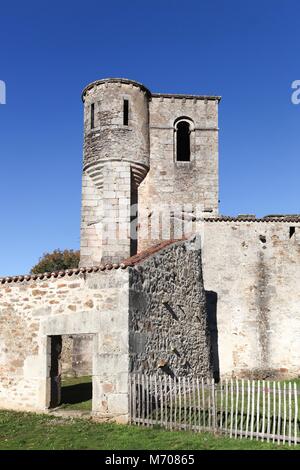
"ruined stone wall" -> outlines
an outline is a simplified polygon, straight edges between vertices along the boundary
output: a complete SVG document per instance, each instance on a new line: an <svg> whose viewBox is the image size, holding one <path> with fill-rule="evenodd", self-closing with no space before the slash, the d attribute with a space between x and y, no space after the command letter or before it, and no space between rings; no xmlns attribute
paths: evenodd
<svg viewBox="0 0 300 470"><path fill-rule="evenodd" d="M205 223L202 248L204 286L207 293L210 318L216 318L216 325L213 329L213 342L218 345L215 354L215 361L219 363L221 376L268 377L291 377L300 375L300 314L299 310L300 300L299 282L300 276L300 222L244 221L211 221Z"/></svg>
<svg viewBox="0 0 300 470"><path fill-rule="evenodd" d="M202 98L166 95L153 95L149 105L150 119L150 170L146 177L139 187L139 224L140 224L138 245L140 251L146 248L161 239L176 238L181 238L183 234L162 233L163 229L159 228L159 233L153 233L153 228L157 222L157 212L165 207L168 212L168 204L175 213L175 217L171 221L171 225L175 225L175 230L181 230L181 217L210 216L218 215L218 97L207 99ZM176 137L174 121L181 117L192 119L190 138L191 148L191 158L189 162L176 161ZM189 234L194 232L194 227L188 227ZM167 216L163 215L164 223Z"/></svg>
<svg viewBox="0 0 300 470"><path fill-rule="evenodd" d="M161 372L176 376L183 375L208 377L211 373L210 352L210 346L202 276L200 242L198 237L191 241L175 243L169 246L162 251L148 258L130 270L130 370L155 374Z"/></svg>
<svg viewBox="0 0 300 470"><path fill-rule="evenodd" d="M93 348L93 335L86 335L67 335L62 337L61 367L63 376L72 377L92 376Z"/></svg>
<svg viewBox="0 0 300 470"><path fill-rule="evenodd" d="M44 410L50 405L50 359L49 340L50 336L65 335L93 335L93 412L110 416L118 416L126 421L128 409L128 276L128 270L117 269L94 272L89 272L32 280L30 276L22 281L0 283L0 407L4 408L34 410Z"/></svg>
<svg viewBox="0 0 300 470"><path fill-rule="evenodd" d="M213 96L205 96L153 94L140 83L127 79L111 78L95 81L86 87L82 95L84 106L84 151L82 191L81 244L81 266L90 266L108 262L119 262L124 258L144 249L161 240L173 238L178 239L182 238L182 218L212 217L218 214L218 104L221 97ZM191 157L189 162L176 161L176 120L181 118L186 119L190 122L190 141ZM130 222L133 218L129 207L138 201L138 242L131 242ZM166 233L162 224L156 220L162 215L163 220L170 219L171 228ZM128 103L128 124L124 123L123 104L125 99ZM195 226L184 226L184 234L188 236L195 232ZM126 235L120 226L124 226L128 229Z"/></svg>

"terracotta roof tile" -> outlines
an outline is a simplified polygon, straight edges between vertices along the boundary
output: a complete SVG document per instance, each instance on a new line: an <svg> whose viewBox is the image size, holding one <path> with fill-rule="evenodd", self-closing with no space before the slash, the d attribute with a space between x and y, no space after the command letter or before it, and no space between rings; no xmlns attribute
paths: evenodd
<svg viewBox="0 0 300 470"><path fill-rule="evenodd" d="M180 239L176 239L166 240L150 247L135 255L131 257L124 260L122 264L123 264L127 267L128 266L133 266L143 261L150 256L162 250L168 246L174 243L185 240L184 239L184 238Z"/></svg>
<svg viewBox="0 0 300 470"><path fill-rule="evenodd" d="M4 277L0 278L0 284L14 283L32 280L40 280L52 278L60 278L66 276L76 275L84 273L89 273L110 270L121 269L125 269L128 267L133 266L144 260L153 254L159 251L172 244L183 240L169 240L162 242L150 247L138 254L124 260L123 262L111 264L112 263L102 264L98 266L76 268L52 272L47 272L39 274L33 274L12 276Z"/></svg>
<svg viewBox="0 0 300 470"><path fill-rule="evenodd" d="M266 216L261 218L257 218L254 216L248 215L250 216L244 215L246 216L239 216L235 217L227 216L220 216L208 218L204 218L203 221L208 222L222 222L226 221L227 222L282 222L291 223L296 222L294 223L300 222L300 215L276 215Z"/></svg>

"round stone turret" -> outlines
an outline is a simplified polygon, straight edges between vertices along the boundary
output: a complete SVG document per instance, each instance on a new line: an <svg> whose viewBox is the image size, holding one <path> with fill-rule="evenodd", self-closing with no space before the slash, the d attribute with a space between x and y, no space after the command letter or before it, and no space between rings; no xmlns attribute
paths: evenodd
<svg viewBox="0 0 300 470"><path fill-rule="evenodd" d="M136 237L132 230L132 221L134 213L133 205L137 204L137 197L138 187L149 170L149 101L151 94L149 90L140 83L126 79L118 78L109 78L92 82L83 90L82 97L84 105L84 150L83 173L82 213L81 236L81 266L88 266L106 262L118 262L135 253L137 244Z"/></svg>
<svg viewBox="0 0 300 470"><path fill-rule="evenodd" d="M92 177L99 189L103 187L103 166L110 162L125 162L130 163L134 178L134 182L138 186L149 170L149 115L148 104L151 94L149 90L141 84L135 81L120 78L110 78L92 82L83 90L82 97L84 104L84 168Z"/></svg>

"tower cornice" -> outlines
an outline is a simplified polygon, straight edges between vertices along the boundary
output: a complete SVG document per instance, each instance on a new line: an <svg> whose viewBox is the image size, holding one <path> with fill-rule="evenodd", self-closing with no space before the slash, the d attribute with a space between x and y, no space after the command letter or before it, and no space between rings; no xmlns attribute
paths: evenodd
<svg viewBox="0 0 300 470"><path fill-rule="evenodd" d="M107 78L98 80L92 82L86 86L83 90L81 95L83 103L85 98L86 93L94 87L99 85L113 83L117 83L130 85L135 86L139 88L144 92L146 93L149 98L151 97L151 93L149 89L139 82L125 78Z"/></svg>

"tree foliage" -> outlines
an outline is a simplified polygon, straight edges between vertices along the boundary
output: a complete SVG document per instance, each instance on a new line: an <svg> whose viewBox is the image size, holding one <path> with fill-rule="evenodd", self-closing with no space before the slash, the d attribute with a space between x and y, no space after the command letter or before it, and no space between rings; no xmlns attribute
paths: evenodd
<svg viewBox="0 0 300 470"><path fill-rule="evenodd" d="M79 264L80 254L79 250L61 250L57 249L50 253L44 253L37 264L31 269L31 274L37 274L47 272L51 272L63 270L68 269L77 268Z"/></svg>

